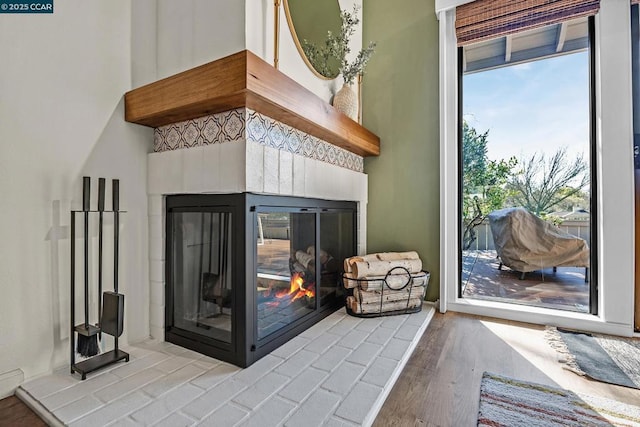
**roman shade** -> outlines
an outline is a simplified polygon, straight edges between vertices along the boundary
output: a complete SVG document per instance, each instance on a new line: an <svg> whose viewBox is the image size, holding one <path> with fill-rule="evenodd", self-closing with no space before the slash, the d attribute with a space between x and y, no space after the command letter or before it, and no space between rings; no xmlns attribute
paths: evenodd
<svg viewBox="0 0 640 427"><path fill-rule="evenodd" d="M594 15L599 11L600 0L478 0L463 5L456 8L456 35L459 46L542 26L557 23L571 19Z"/></svg>

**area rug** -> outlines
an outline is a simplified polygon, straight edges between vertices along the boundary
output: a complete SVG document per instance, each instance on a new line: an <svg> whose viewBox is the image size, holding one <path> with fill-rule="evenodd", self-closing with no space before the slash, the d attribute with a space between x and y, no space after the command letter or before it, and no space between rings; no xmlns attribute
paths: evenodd
<svg viewBox="0 0 640 427"><path fill-rule="evenodd" d="M595 426L640 426L640 407L638 407L607 399L575 394L570 391L545 385L513 379L485 372L482 379L480 393L480 400L477 425L481 427L516 426Z"/></svg>
<svg viewBox="0 0 640 427"><path fill-rule="evenodd" d="M575 372L580 375L584 375L598 381L640 389L640 340L634 339L584 333L568 331L547 326L546 337L551 345L559 354L566 368Z"/></svg>

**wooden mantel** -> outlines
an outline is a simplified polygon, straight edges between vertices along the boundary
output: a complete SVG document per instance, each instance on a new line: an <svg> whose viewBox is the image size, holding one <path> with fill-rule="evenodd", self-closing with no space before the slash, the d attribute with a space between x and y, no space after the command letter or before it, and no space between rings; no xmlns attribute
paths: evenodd
<svg viewBox="0 0 640 427"><path fill-rule="evenodd" d="M329 104L248 50L237 53L130 91L125 94L125 121L156 127L243 107L249 108L361 156L377 156L380 152L380 138L335 109Z"/></svg>

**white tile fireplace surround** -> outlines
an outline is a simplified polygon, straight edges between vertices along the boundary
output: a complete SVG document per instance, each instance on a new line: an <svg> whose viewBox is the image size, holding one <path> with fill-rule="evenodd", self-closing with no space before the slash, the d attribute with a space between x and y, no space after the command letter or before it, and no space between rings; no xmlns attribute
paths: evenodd
<svg viewBox="0 0 640 427"><path fill-rule="evenodd" d="M236 193L247 192L334 200L355 201L358 205L357 251L361 254L366 251L367 176L363 173L363 158L247 108L239 108L233 110L156 128L154 140L154 152L148 155L149 231L150 275L150 333L153 338L163 340L165 323L165 211L164 196L172 194L221 193Z"/></svg>
<svg viewBox="0 0 640 427"><path fill-rule="evenodd" d="M125 347L132 357L130 362L117 364L91 374L84 382L69 373L67 367L22 385L16 394L52 425L88 426L127 425L180 426L331 426L355 427L371 425L434 314L435 308L427 302L419 313L365 319L349 316L342 307L245 369L240 368L164 341L165 290L165 195L176 194L245 192L358 202L358 253L366 251L367 176L362 171L362 158L248 109L241 108L156 129L154 153L148 155L148 169L150 267L150 330L154 340Z"/></svg>
<svg viewBox="0 0 640 427"><path fill-rule="evenodd" d="M181 426L306 427L315 426L354 427L371 425L435 312L434 307L425 302L422 312L379 318L362 319L348 316L343 309L334 313L246 369L240 368L171 344L154 341L125 347L131 356L131 362L117 364L90 374L84 382L70 375L66 367L50 375L23 384L17 391L18 396L54 426Z"/></svg>

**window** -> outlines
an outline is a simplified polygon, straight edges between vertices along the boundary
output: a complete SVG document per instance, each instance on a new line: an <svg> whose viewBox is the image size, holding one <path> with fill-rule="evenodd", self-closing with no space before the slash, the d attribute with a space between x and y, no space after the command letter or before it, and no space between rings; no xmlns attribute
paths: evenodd
<svg viewBox="0 0 640 427"><path fill-rule="evenodd" d="M563 327L612 334L629 334L633 331L634 269L634 190L632 113L631 52L630 6L628 2L602 2L595 18L596 31L592 32L593 44L591 66L596 72L590 76L597 82L589 87L593 93L591 114L597 126L592 131L595 136L592 140L595 155L591 171L597 170L597 182L592 180L592 187L599 190L593 201L596 205L591 214L592 229L597 229L597 246L591 248L598 256L597 271L590 272L598 281L597 315L510 304L460 297L460 236L458 116L461 112L458 87L458 57L456 33L456 8L467 0L437 1L435 5L439 21L440 137L440 222L441 226L440 247L440 291L439 308L443 311L449 310L541 324L552 324Z"/></svg>
<svg viewBox="0 0 640 427"><path fill-rule="evenodd" d="M595 206L593 152L592 84L593 64L590 42L594 31L593 18L583 17L467 44L459 49L459 124L460 268L458 297L504 302L586 313L597 312L595 261L597 237L593 231Z"/></svg>

